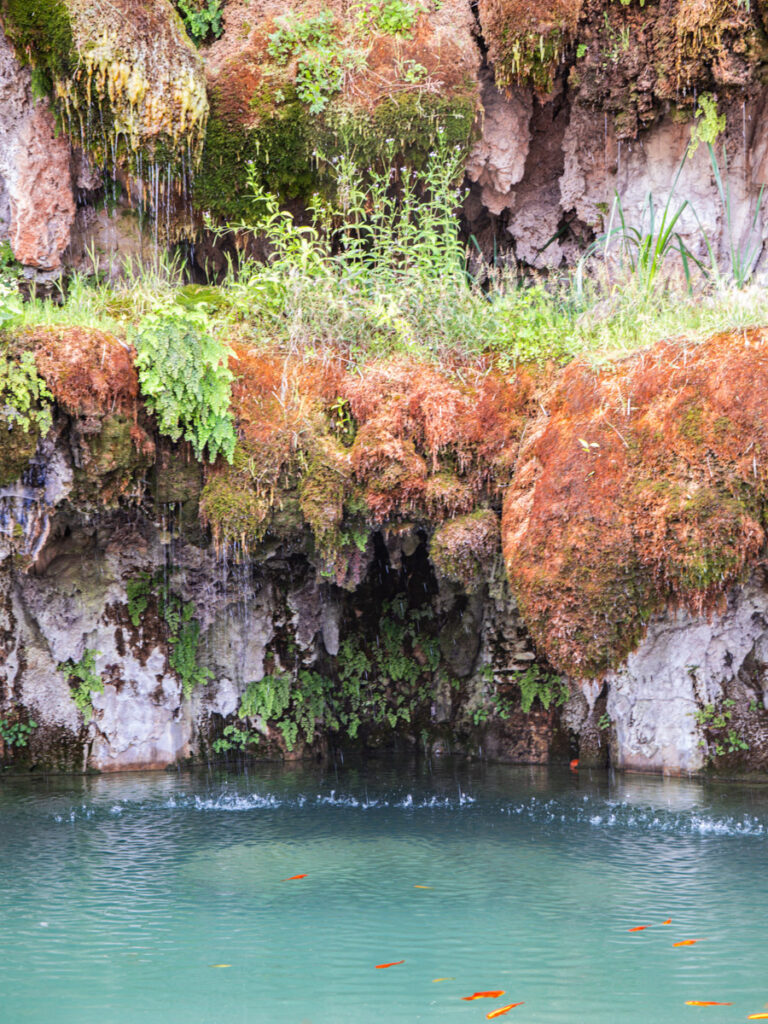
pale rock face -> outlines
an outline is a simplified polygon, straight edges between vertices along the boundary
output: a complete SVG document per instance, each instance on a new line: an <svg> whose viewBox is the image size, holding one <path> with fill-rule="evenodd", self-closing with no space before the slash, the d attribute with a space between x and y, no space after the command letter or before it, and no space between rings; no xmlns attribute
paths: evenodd
<svg viewBox="0 0 768 1024"><path fill-rule="evenodd" d="M182 704L181 684L166 671L166 657L158 647L154 649L143 665L129 655L121 660L121 671L124 681L117 685L106 683L103 693L93 693L93 715L90 726L92 741L89 764L102 771L164 767L190 754L194 725L190 703ZM116 652L102 653L96 662L97 671L104 668Z"/></svg>
<svg viewBox="0 0 768 1024"><path fill-rule="evenodd" d="M700 743L704 735L694 715L704 704L715 702L723 695L723 687L738 674L748 655L768 644L768 592L759 573L746 586L731 591L725 612L713 614L709 619L682 612L665 614L652 622L642 643L621 668L605 677L608 688L607 710L613 727L612 763L621 768L674 774L698 771L705 766L705 753Z"/></svg>
<svg viewBox="0 0 768 1024"><path fill-rule="evenodd" d="M70 241L70 231L76 215L70 168L71 149L67 137L56 134L54 119L47 100L34 100L31 94L29 70L20 67L4 35L0 29L0 238L8 238L15 257L24 264L45 271L58 270Z"/></svg>
<svg viewBox="0 0 768 1024"><path fill-rule="evenodd" d="M499 214L514 203L514 198L510 193L511 188L523 179L531 138L530 124L533 106L530 90L518 90L506 96L497 89L490 74L485 74L482 93L483 113L483 125L482 136L470 154L466 172L471 180L481 185L481 201L491 214Z"/></svg>

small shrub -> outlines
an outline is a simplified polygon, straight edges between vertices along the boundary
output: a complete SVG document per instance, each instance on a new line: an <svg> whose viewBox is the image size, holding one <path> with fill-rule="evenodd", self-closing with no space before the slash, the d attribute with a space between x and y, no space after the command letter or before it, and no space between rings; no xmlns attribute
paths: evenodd
<svg viewBox="0 0 768 1024"><path fill-rule="evenodd" d="M387 35L411 37L417 16L417 8L406 0L372 0L358 6L358 21L362 28L374 29Z"/></svg>
<svg viewBox="0 0 768 1024"><path fill-rule="evenodd" d="M70 661L59 664L58 668L69 680L72 697L76 706L83 716L86 723L90 721L93 711L92 692L104 693L104 684L102 679L95 669L95 660L101 652L86 648L82 658L77 662Z"/></svg>
<svg viewBox="0 0 768 1024"><path fill-rule="evenodd" d="M31 719L27 722L23 722L17 719L13 720L8 718L0 718L0 737L7 748L22 748L28 746L28 741L33 731L38 727L38 723Z"/></svg>
<svg viewBox="0 0 768 1024"><path fill-rule="evenodd" d="M220 453L231 463L236 441L233 417L230 408L232 374L228 365L230 350L210 333L207 318L204 313L192 309L147 315L139 324L135 339L137 354L135 362L142 391L149 407L156 414L160 432L175 441L182 437L191 443L197 457L201 459L206 448L208 459L213 462Z"/></svg>
<svg viewBox="0 0 768 1024"><path fill-rule="evenodd" d="M223 32L222 21L222 0L175 0L177 9L181 15L187 32L194 42L199 45L209 38L219 38Z"/></svg>
<svg viewBox="0 0 768 1024"><path fill-rule="evenodd" d="M347 65L353 58L353 53L340 46L335 36L335 25L332 12L326 10L304 19L288 17L281 20L279 28L270 35L267 52L280 67L293 58L297 58L295 88L298 99L308 104L310 113L320 113L327 105L330 98L341 90Z"/></svg>

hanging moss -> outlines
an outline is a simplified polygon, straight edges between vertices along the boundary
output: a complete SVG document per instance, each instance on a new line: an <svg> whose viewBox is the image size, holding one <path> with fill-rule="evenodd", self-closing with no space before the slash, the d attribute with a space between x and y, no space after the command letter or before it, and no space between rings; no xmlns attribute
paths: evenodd
<svg viewBox="0 0 768 1024"><path fill-rule="evenodd" d="M332 168L326 163L341 153L351 155L361 169L392 164L416 168L422 167L440 134L451 145L468 151L475 131L475 102L472 96L447 97L407 93L384 100L372 112L339 103L330 105L324 114L313 116L288 88L284 101L277 106L259 92L252 106L259 119L254 127L245 127L235 118L229 117L214 97L200 168L194 184L196 205L217 217L230 221L248 220L252 207L247 184L250 170L255 180L284 201L309 199L314 192L330 193L333 181Z"/></svg>
<svg viewBox="0 0 768 1024"><path fill-rule="evenodd" d="M331 562L337 557L342 542L341 527L344 514L344 500L348 482L349 468L342 455L333 451L329 444L324 451L318 453L302 476L299 485L299 502L302 515L312 530L318 552L323 560Z"/></svg>
<svg viewBox="0 0 768 1024"><path fill-rule="evenodd" d="M240 544L244 551L261 540L266 532L270 508L270 503L267 496L257 494L252 481L246 473L238 472L236 468L228 466L211 476L202 491L200 502L200 513L203 523L211 529L215 545L222 548L232 544Z"/></svg>
<svg viewBox="0 0 768 1024"><path fill-rule="evenodd" d="M25 431L17 425L8 426L6 421L0 416L0 487L4 487L19 479L35 453L40 432L34 428Z"/></svg>
<svg viewBox="0 0 768 1024"><path fill-rule="evenodd" d="M483 33L489 48L489 58L493 64L496 82L502 87L531 83L539 93L546 95L551 92L557 70L563 59L567 45L574 38L583 0L480 0L479 15Z"/></svg>
<svg viewBox="0 0 768 1024"><path fill-rule="evenodd" d="M174 10L163 0L113 0L105 5L72 0L0 0L0 7L6 31L20 61L32 65L34 91L51 95L63 125L101 161L117 158L132 166L140 152L150 160L160 154L182 160L187 154L194 159L199 153L208 112L208 105L201 61Z"/></svg>

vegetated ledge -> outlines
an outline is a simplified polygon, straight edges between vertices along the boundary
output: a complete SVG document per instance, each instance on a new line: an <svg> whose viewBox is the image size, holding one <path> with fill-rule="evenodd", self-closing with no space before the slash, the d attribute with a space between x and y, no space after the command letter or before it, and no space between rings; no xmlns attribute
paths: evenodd
<svg viewBox="0 0 768 1024"><path fill-rule="evenodd" d="M237 345L232 363L238 441L233 461L201 467L181 448L160 437L140 398L129 349L102 331L50 327L17 334L8 348L17 357L29 350L56 403L52 429L33 451L13 424L0 437L4 545L16 566L39 574L38 590L78 523L97 522L124 531L109 556L126 571L126 538L136 545L129 583L152 544L137 517L164 518L170 505L201 554L188 562L182 597L204 624L215 559L206 561L206 526L226 564L273 561L276 573L286 573L284 610L273 614L271 649L263 642L241 682L227 682L243 699L212 704L197 754L228 734L245 748L253 735L238 720L261 723L268 753L312 751L313 719L299 744L294 719L272 730L247 680L266 674L278 689L297 648L302 601L346 603L353 638L358 611L375 646L384 627L406 645L408 684L419 692L398 724L402 682L389 680L374 703L355 704L355 734L366 709L383 720L367 734L380 743L384 724L443 743L461 729L466 750L495 729L520 760L546 759L555 747L567 758L568 743L549 704L532 714L514 680L530 657L536 664L533 693L552 701L552 669L569 676L574 701L586 680L601 680L637 648L653 615L670 606L714 613L730 588L762 564L765 549L768 404L768 331L757 329L715 337L697 346L673 341L597 370L583 362L512 370L457 363L440 367L402 357L369 362L352 372L336 355L288 355L275 348ZM180 649L182 598L171 606L167 579L157 596L135 584L126 601L112 583L104 614L115 633L115 653L154 665L156 642L166 649L153 702L160 706L179 677L179 708L171 701L166 731L177 729L187 679ZM524 639L509 662L510 619L496 618L494 636L483 638L486 661L457 669L457 651L444 652L443 619L419 632L424 616L453 596L448 646L459 647L469 618L503 585L494 569L502 538L509 585L536 648ZM384 624L381 601L399 601L397 588L371 585L371 565L385 566L386 548L429 595L429 609L409 596ZM188 738L117 759L117 767L164 764L195 752ZM314 703L320 676L299 669L305 707L319 707L326 730L339 705ZM96 713L119 720L121 685L117 659L104 667L115 693ZM90 642L81 640L55 662L84 665ZM344 653L344 669L373 658L362 642ZM449 707L439 730L431 722L436 701ZM87 721L77 739L83 759L88 758ZM233 644L232 625L225 622L218 646ZM591 729L606 703L590 705ZM3 622L13 633L13 601ZM198 634L185 640L194 657ZM102 749L115 738L103 728ZM586 733L574 740L585 750Z"/></svg>

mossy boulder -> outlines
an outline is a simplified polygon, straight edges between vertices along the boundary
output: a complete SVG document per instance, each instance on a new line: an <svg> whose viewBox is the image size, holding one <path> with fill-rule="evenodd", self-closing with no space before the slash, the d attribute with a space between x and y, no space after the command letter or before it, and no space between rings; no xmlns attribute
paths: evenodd
<svg viewBox="0 0 768 1024"><path fill-rule="evenodd" d="M755 330L717 336L696 347L671 342L599 372L578 362L565 370L548 404L549 417L541 417L521 452L518 471L505 499L503 521L504 552L511 586L535 642L555 668L577 677L597 677L622 662L638 644L654 611L679 604L698 614L718 604L729 587L747 578L764 551L768 480L768 331Z"/></svg>
<svg viewBox="0 0 768 1024"><path fill-rule="evenodd" d="M477 592L492 575L500 550L500 527L498 514L489 509L480 509L473 513L448 520L436 529L430 542L430 558L438 578L457 584L468 593Z"/></svg>

